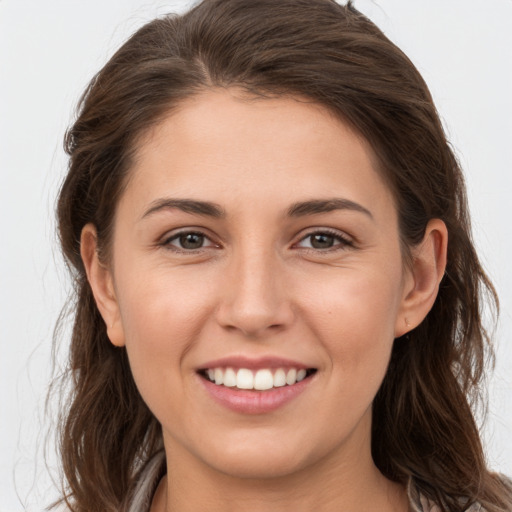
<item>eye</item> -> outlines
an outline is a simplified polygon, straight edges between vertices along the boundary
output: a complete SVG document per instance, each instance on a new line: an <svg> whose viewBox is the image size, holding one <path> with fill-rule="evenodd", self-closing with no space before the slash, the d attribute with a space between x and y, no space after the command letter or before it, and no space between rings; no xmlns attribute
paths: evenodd
<svg viewBox="0 0 512 512"><path fill-rule="evenodd" d="M300 240L297 246L303 248L319 250L325 250L349 247L353 246L352 241L339 233L326 230L321 231L317 231L310 233Z"/></svg>
<svg viewBox="0 0 512 512"><path fill-rule="evenodd" d="M188 251L192 251L208 247L216 246L204 233L191 231L178 233L164 240L162 245L167 247L169 246L175 250Z"/></svg>

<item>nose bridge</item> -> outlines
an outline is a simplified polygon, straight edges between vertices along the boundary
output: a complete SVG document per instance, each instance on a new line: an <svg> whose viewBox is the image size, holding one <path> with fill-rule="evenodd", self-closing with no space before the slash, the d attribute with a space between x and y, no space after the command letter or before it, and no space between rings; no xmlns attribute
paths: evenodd
<svg viewBox="0 0 512 512"><path fill-rule="evenodd" d="M291 321L292 314L289 302L286 297L283 280L284 274L280 259L274 249L260 241L253 241L235 249L226 276L225 291L221 308L220 320L223 326L240 330L246 335L253 336L261 334L270 328L274 329L281 328Z"/></svg>

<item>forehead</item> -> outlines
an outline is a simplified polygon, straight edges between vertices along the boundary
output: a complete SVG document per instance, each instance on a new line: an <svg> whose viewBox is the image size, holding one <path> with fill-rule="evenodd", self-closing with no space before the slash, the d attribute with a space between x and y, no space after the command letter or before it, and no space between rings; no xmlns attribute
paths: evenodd
<svg viewBox="0 0 512 512"><path fill-rule="evenodd" d="M377 170L377 161L367 142L325 108L304 98L293 97L263 98L248 97L235 89L208 90L185 101L146 134L139 143L127 193L149 196L160 193L192 198L196 196L216 202L233 201L238 197L259 202L259 207L274 200L291 201L331 196L334 190L350 199L373 204L392 201L390 192Z"/></svg>
<svg viewBox="0 0 512 512"><path fill-rule="evenodd" d="M157 150L162 150L162 145L183 150L190 145L214 148L230 143L234 152L240 149L239 143L244 145L243 150L246 154L250 153L251 147L259 151L262 147L270 149L275 144L280 144L285 155L289 144L294 145L293 152L297 152L296 141L307 140L315 145L309 144L304 150L324 149L329 143L340 144L348 135L351 139L348 143L358 142L351 148L355 151L359 148L373 161L374 155L363 137L359 136L326 107L308 98L290 95L269 97L255 96L235 87L221 89L213 88L194 95L182 101L158 123L144 134L137 145L136 152L138 159L144 158L147 153ZM254 143L250 146L245 143L252 139Z"/></svg>

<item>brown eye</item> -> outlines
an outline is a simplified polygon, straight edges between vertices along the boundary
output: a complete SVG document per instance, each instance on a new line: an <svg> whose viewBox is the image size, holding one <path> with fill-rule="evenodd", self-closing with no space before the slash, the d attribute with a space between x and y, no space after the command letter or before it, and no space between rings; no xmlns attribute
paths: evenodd
<svg viewBox="0 0 512 512"><path fill-rule="evenodd" d="M163 244L177 250L190 251L201 249L207 247L214 245L207 236L202 233L198 232L183 232L175 235L167 239Z"/></svg>
<svg viewBox="0 0 512 512"><path fill-rule="evenodd" d="M301 248L320 250L339 249L344 249L348 247L353 247L353 244L351 240L346 238L340 233L332 233L328 231L318 231L309 234L300 240L300 242L296 245Z"/></svg>
<svg viewBox="0 0 512 512"><path fill-rule="evenodd" d="M312 248L319 249L324 249L331 248L334 244L335 240L335 236L328 234L320 233L318 234L310 235L310 243Z"/></svg>
<svg viewBox="0 0 512 512"><path fill-rule="evenodd" d="M202 247L204 243L204 236L200 234L194 233L189 233L179 236L179 241L181 248L188 249L197 249Z"/></svg>

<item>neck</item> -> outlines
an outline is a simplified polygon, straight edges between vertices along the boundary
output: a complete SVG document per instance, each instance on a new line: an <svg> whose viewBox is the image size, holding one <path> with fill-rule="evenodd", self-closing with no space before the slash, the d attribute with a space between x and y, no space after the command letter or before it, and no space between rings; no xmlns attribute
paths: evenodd
<svg viewBox="0 0 512 512"><path fill-rule="evenodd" d="M265 478L241 478L217 471L199 461L191 455L178 454L173 450L166 451L172 457L167 457L168 472L157 490L151 512L195 512L202 509L211 512L235 512L242 510L249 512L309 512L313 510L320 512L346 510L362 512L368 511L395 512L408 511L408 499L403 487L385 478L376 467L372 461L369 441L350 445L353 453L345 453L343 457L336 451L310 465L290 474Z"/></svg>

